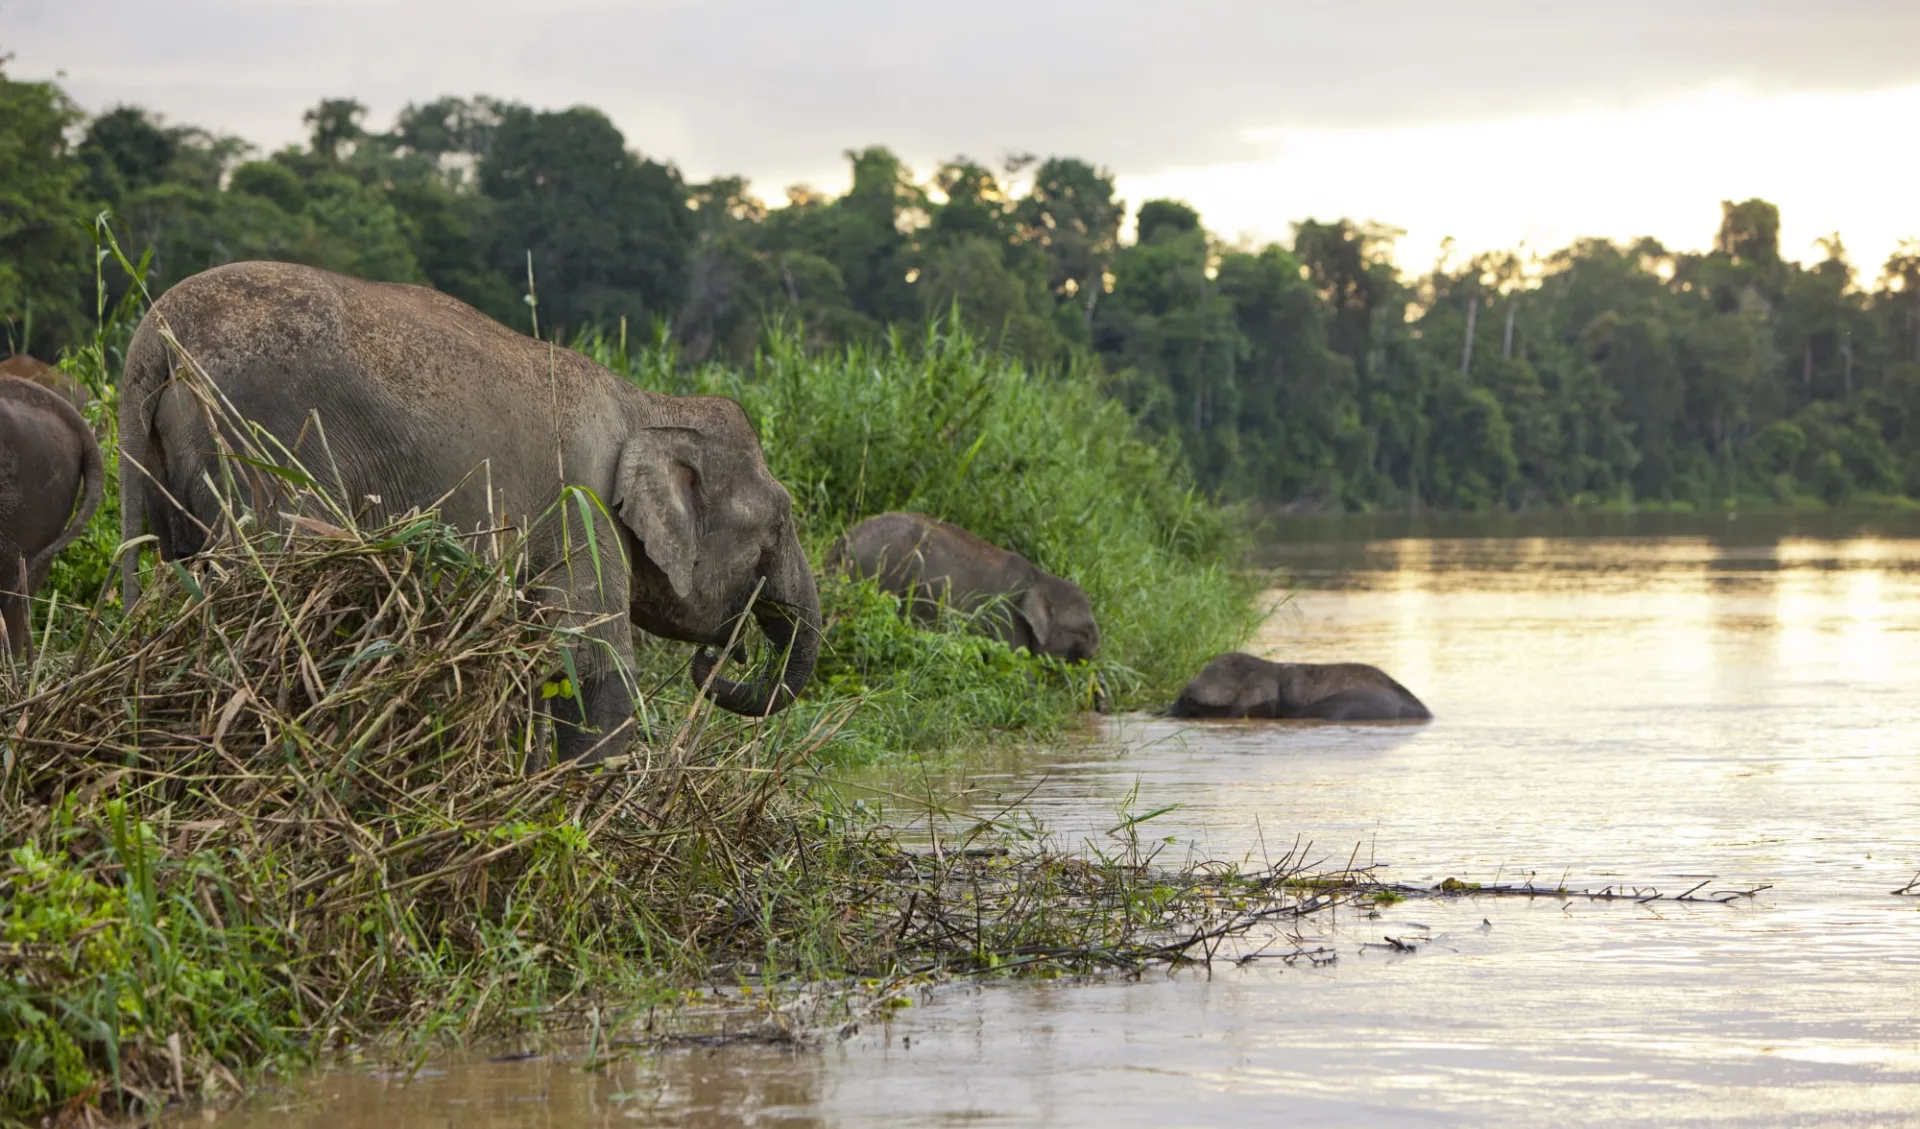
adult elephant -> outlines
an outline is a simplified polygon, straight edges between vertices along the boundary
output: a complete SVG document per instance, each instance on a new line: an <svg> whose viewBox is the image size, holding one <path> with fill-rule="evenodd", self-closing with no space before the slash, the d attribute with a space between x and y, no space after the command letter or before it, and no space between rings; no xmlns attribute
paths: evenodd
<svg viewBox="0 0 1920 1129"><path fill-rule="evenodd" d="M1426 720L1433 716L1426 706L1403 686L1374 666L1355 663L1315 664L1271 662L1245 653L1230 653L1213 658L1189 683L1166 713L1179 718L1262 718L1348 721Z"/></svg>
<svg viewBox="0 0 1920 1129"><path fill-rule="evenodd" d="M188 364L212 382L225 406L286 444L327 491L376 520L437 504L444 521L469 531L507 523L525 531L530 590L586 632L572 650L578 694L552 700L561 757L604 756L621 750L632 735L631 628L698 645L692 676L721 707L743 715L766 715L791 703L810 679L819 646L820 610L813 578L797 538L790 497L766 466L757 437L738 404L723 398L666 396L645 391L576 353L517 334L451 297L417 286L362 281L295 264L248 262L215 268L178 283L153 305L130 341L122 389L123 536L132 541L150 524L165 559L199 552L222 507L206 476L220 479L209 390L181 375ZM748 605L774 649L776 666L744 683L713 677L717 654ZM132 555L123 558L123 589L129 602L137 593Z"/></svg>
<svg viewBox="0 0 1920 1129"><path fill-rule="evenodd" d="M1088 598L1079 585L1044 572L1020 554L993 545L964 528L917 513L893 512L869 518L850 529L829 551L828 567L876 579L884 590L908 598L916 615L929 620L941 601L971 614L1004 597L1006 613L992 617L993 631L1010 647L1072 661L1083 661L1096 655L1100 636Z"/></svg>
<svg viewBox="0 0 1920 1129"><path fill-rule="evenodd" d="M104 479L102 452L86 421L66 398L36 382L0 375L0 653L28 654L31 647L29 601L46 579L53 557L79 536L101 502Z"/></svg>

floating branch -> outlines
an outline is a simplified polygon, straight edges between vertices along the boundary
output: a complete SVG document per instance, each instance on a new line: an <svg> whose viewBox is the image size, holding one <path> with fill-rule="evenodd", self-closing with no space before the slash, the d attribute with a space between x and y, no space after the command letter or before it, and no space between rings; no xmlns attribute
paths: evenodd
<svg viewBox="0 0 1920 1129"><path fill-rule="evenodd" d="M1767 883L1750 887L1717 889L1700 893L1713 879L1709 878L1678 894L1664 894L1656 888L1612 884L1595 889L1572 889L1564 886L1544 887L1533 883L1486 885L1449 878L1431 887L1402 884L1380 884L1372 889L1406 898L1426 898L1476 896L1573 899L1578 898L1596 901L1630 901L1640 903L1658 902L1727 904L1742 898L1750 898L1772 887Z"/></svg>

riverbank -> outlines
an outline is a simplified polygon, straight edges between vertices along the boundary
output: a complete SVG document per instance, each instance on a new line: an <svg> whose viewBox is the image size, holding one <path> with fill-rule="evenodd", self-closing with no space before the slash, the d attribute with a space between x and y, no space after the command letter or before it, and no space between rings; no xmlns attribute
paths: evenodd
<svg viewBox="0 0 1920 1129"><path fill-rule="evenodd" d="M645 1011L664 1015L652 1037L671 1038L673 1010L725 986L774 1001L807 996L810 1023L844 1021L931 977L1092 972L1182 962L1252 928L1377 896L1367 874L1322 872L1294 855L1261 867L1156 868L1137 839L1095 857L1059 853L990 818L931 850L906 850L885 826L818 791L816 765L859 704L842 700L840 717L790 711L756 724L691 703L682 714L656 707L653 739L600 768L548 763L537 704L567 634L516 597L513 568L476 553L453 530L419 518L378 530L311 528L281 543L256 532L215 570L164 575L123 620L69 651L3 673L5 935L0 940L0 1036L13 1050L0 1068L0 1123L66 1122L94 1109L137 1114L177 1100L216 1100L347 1049L408 1059L485 1039L612 1023Z"/></svg>
<svg viewBox="0 0 1920 1129"><path fill-rule="evenodd" d="M712 713L685 688L686 648L651 642L639 650L651 738L627 760L597 769L548 765L537 718L545 677L559 665L559 632L515 598L511 548L490 557L426 517L367 531L338 526L242 540L213 567L147 567L142 602L120 610L109 576L118 516L112 497L59 566L36 611L37 659L0 670L0 882L9 902L0 943L0 1041L16 1048L0 1071L0 1119L31 1123L231 1094L350 1045L431 1048L573 1023L611 1008L666 1007L716 983L769 989L861 978L1099 969L1181 958L1183 938L1221 928L1248 905L1294 895L1267 879L1159 873L1130 858L1070 858L983 825L965 848L928 859L903 848L859 806L842 806L816 785L835 764L930 755L984 742L1046 740L1102 701L1116 709L1159 703L1209 655L1244 639L1256 620L1247 583L1228 567L1241 543L1231 518L1191 489L1176 451L1137 438L1127 416L1082 379L1041 377L988 355L960 333L824 359L778 338L752 371L682 367L665 348L632 354L600 339L581 343L619 372L659 390L732 394L748 408L775 474L790 486L814 561L851 521L885 509L918 509L960 522L1086 587L1103 624L1103 655L1079 668L1014 653L955 624L920 631L872 586L823 577L827 645L801 703L760 724ZM120 325L70 363L97 395L91 416L112 451Z"/></svg>

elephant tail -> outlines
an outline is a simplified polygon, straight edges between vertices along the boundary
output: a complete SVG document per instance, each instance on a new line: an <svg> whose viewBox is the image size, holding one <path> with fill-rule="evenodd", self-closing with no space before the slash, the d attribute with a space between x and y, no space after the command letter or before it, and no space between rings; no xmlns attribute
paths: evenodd
<svg viewBox="0 0 1920 1129"><path fill-rule="evenodd" d="M55 556L81 535L103 499L105 472L103 456L99 444L86 420L65 396L51 390L45 401L56 405L67 424L82 443L82 486L78 507L59 536L26 561L29 576L41 576Z"/></svg>

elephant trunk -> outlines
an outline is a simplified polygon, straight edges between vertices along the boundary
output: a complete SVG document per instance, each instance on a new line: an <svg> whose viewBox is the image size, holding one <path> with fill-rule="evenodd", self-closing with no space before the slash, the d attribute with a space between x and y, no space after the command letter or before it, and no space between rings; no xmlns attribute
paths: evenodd
<svg viewBox="0 0 1920 1129"><path fill-rule="evenodd" d="M809 681L818 657L822 628L821 610L815 581L797 539L792 539L753 609L760 628L774 648L774 666L754 682L737 682L712 676L719 657L706 648L696 652L692 665L692 679L713 701L730 712L748 716L767 716L791 704Z"/></svg>

